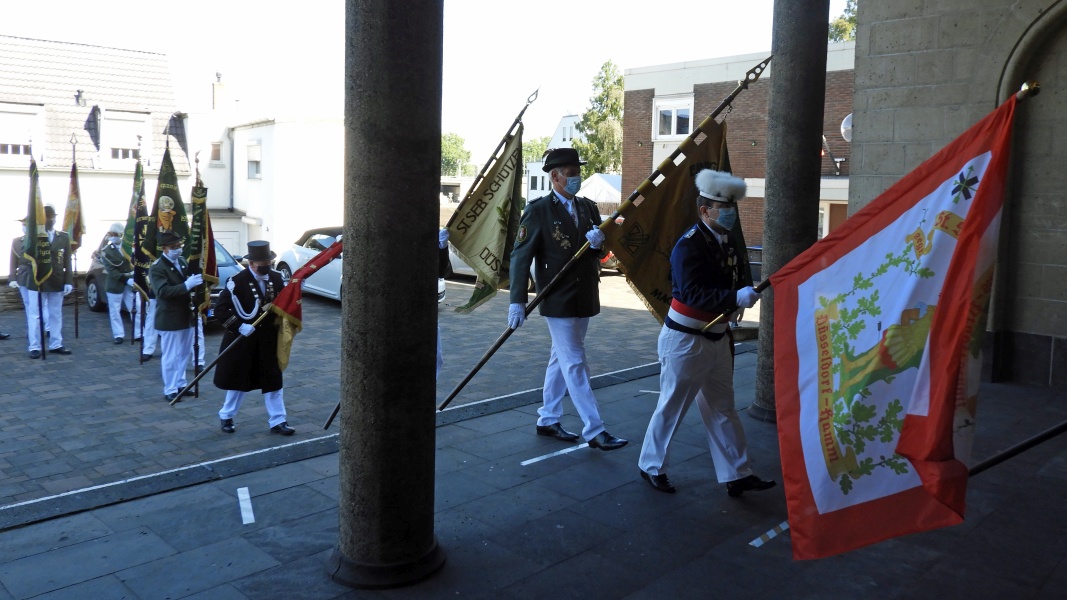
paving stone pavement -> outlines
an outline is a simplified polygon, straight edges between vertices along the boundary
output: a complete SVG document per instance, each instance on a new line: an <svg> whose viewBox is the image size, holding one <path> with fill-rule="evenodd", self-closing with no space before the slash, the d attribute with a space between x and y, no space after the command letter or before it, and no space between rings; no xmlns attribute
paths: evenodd
<svg viewBox="0 0 1067 600"><path fill-rule="evenodd" d="M150 378L137 374L121 379L97 373L136 358L131 351L111 345L103 328L99 341L71 340L74 356L50 358L47 366L0 342L0 363L12 381L0 399L0 468L6 492L0 511L23 519L0 525L0 600L35 598L149 599L487 598L807 598L1056 599L1064 597L1067 580L1067 436L1057 437L971 479L966 522L958 526L899 538L819 561L792 561L788 531L758 548L749 543L787 518L782 487L733 500L714 479L699 416L691 410L672 444L670 473L679 493L659 494L639 478L635 460L657 395L656 372L633 368L631 376L607 376L596 393L612 432L632 441L628 447L608 454L534 435L537 393L515 394L526 388L518 363L543 363L546 347L538 344L503 373L490 401L459 406L460 418L438 422L434 530L448 560L442 570L423 582L393 590L353 590L329 581L326 560L337 541L338 464L333 437L312 433L334 403L337 391L310 385L289 401L298 436L283 440L254 425L266 416L252 403L243 408L238 434L222 436L215 423L218 395L171 408L158 398L158 360ZM980 395L974 455L980 460L1067 419L1065 391L984 383ZM775 426L742 416L758 474L782 481ZM738 405L744 415L754 396L755 356L753 344L742 344L734 367ZM304 306L309 323L326 322L337 304L311 300ZM42 495L117 480L125 483L41 500ZM442 330L456 337L478 325L457 325L442 311ZM244 523L237 494L246 487L255 519ZM478 356L498 333L496 321L479 332ZM642 337L645 314L616 317ZM37 507L36 512L8 508L19 495ZM314 333L296 343L329 339L333 330ZM529 381L539 386L542 367L534 365ZM569 409L563 423L575 427L579 418ZM3 312L0 329L18 331ZM64 392L86 386L100 386L89 394Z"/></svg>

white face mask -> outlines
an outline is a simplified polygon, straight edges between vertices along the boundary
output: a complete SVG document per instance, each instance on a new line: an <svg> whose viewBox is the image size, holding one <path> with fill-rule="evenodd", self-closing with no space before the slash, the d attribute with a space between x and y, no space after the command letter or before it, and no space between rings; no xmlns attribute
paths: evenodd
<svg viewBox="0 0 1067 600"><path fill-rule="evenodd" d="M165 253L170 260L175 261L182 255L182 251L181 247L176 249L166 250Z"/></svg>
<svg viewBox="0 0 1067 600"><path fill-rule="evenodd" d="M111 236L113 237L109 237L109 243L113 245L117 245L121 244L121 237L117 237Z"/></svg>

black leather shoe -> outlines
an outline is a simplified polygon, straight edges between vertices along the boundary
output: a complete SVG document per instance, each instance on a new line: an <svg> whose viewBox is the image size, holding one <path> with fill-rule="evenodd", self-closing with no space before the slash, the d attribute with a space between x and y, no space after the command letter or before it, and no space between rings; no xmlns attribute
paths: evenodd
<svg viewBox="0 0 1067 600"><path fill-rule="evenodd" d="M629 442L624 439L618 438L605 431L603 431L588 441L589 447L607 451L615 450L624 447Z"/></svg>
<svg viewBox="0 0 1067 600"><path fill-rule="evenodd" d="M12 336L10 334L6 333L0 332L0 340L3 340L8 339Z"/></svg>
<svg viewBox="0 0 1067 600"><path fill-rule="evenodd" d="M49 354L67 355L71 355L72 351L62 346L54 349L49 349Z"/></svg>
<svg viewBox="0 0 1067 600"><path fill-rule="evenodd" d="M121 337L115 337L114 340L114 344L119 345L123 344L125 338Z"/></svg>
<svg viewBox="0 0 1067 600"><path fill-rule="evenodd" d="M32 359L40 359L42 354L40 350L33 350L29 352L29 357Z"/></svg>
<svg viewBox="0 0 1067 600"><path fill-rule="evenodd" d="M553 437L561 441L570 442L578 440L579 436L563 429L560 423L554 423L554 424L542 426L538 425L536 428L537 434L543 436Z"/></svg>
<svg viewBox="0 0 1067 600"><path fill-rule="evenodd" d="M176 393L172 393L168 394L165 394L164 398L167 403L171 402L176 398L178 394Z"/></svg>
<svg viewBox="0 0 1067 600"><path fill-rule="evenodd" d="M665 473L661 473L657 475L651 475L643 470L641 470L641 475L654 489L658 491L672 494L676 492L676 488L669 480Z"/></svg>
<svg viewBox="0 0 1067 600"><path fill-rule="evenodd" d="M152 355L148 354L142 354L141 357L142 362L146 362L150 361L153 357Z"/></svg>
<svg viewBox="0 0 1067 600"><path fill-rule="evenodd" d="M746 491L762 491L775 487L776 483L774 480L768 481L762 480L753 474L749 476L733 481L727 483L727 492L730 497L739 497Z"/></svg>
<svg viewBox="0 0 1067 600"><path fill-rule="evenodd" d="M235 433L235 427L232 419L221 419L221 428L223 432L230 433Z"/></svg>
<svg viewBox="0 0 1067 600"><path fill-rule="evenodd" d="M295 429L289 426L286 421L281 423L270 428L271 433L281 434L287 436L293 435L295 433Z"/></svg>

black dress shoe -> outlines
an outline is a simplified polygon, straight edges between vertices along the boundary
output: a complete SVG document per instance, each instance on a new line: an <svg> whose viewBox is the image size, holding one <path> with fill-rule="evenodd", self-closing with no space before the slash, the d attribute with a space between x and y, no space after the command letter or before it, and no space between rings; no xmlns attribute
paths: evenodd
<svg viewBox="0 0 1067 600"><path fill-rule="evenodd" d="M762 491L775 487L776 483L774 480L768 481L762 480L753 474L749 476L733 481L727 483L727 492L730 497L739 497L746 491Z"/></svg>
<svg viewBox="0 0 1067 600"><path fill-rule="evenodd" d="M605 431L603 431L588 441L589 447L607 451L615 450L624 447L629 442L624 439L618 438Z"/></svg>
<svg viewBox="0 0 1067 600"><path fill-rule="evenodd" d="M669 480L665 473L661 473L657 475L651 475L643 470L641 470L641 475L655 490L672 494L676 492L676 488Z"/></svg>
<svg viewBox="0 0 1067 600"><path fill-rule="evenodd" d="M114 344L118 345L123 344L125 338L121 337L115 337L114 340Z"/></svg>
<svg viewBox="0 0 1067 600"><path fill-rule="evenodd" d="M295 433L295 429L289 426L287 422L283 422L270 428L271 433L281 434L287 436L293 435Z"/></svg>
<svg viewBox="0 0 1067 600"><path fill-rule="evenodd" d="M235 428L234 424L233 419L221 419L221 428L223 432L230 433L235 433Z"/></svg>
<svg viewBox="0 0 1067 600"><path fill-rule="evenodd" d="M579 436L563 429L560 423L554 423L554 424L542 426L538 425L536 428L537 434L543 436L553 437L561 441L570 442L578 440Z"/></svg>
<svg viewBox="0 0 1067 600"><path fill-rule="evenodd" d="M0 332L0 340L8 339L12 336L10 334L6 333Z"/></svg>
<svg viewBox="0 0 1067 600"><path fill-rule="evenodd" d="M64 355L71 355L72 351L62 346L53 349L49 349L49 353L53 354Z"/></svg>
<svg viewBox="0 0 1067 600"><path fill-rule="evenodd" d="M177 396L179 394L175 393L171 393L169 394L165 394L164 398L168 403L173 401Z"/></svg>
<svg viewBox="0 0 1067 600"><path fill-rule="evenodd" d="M40 350L31 350L29 353L29 357L32 359L40 359L42 354Z"/></svg>
<svg viewBox="0 0 1067 600"><path fill-rule="evenodd" d="M141 357L142 362L146 362L150 361L153 357L151 354L142 354Z"/></svg>

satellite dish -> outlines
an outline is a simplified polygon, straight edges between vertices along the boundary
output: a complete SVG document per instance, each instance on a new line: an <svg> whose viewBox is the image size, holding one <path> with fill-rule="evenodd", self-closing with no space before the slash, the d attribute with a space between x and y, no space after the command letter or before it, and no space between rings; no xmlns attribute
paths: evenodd
<svg viewBox="0 0 1067 600"><path fill-rule="evenodd" d="M852 134L852 112L843 119L840 128L841 134L843 138L846 142L851 142Z"/></svg>

